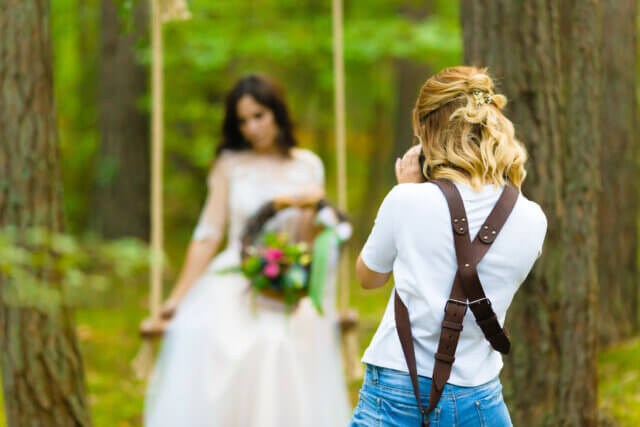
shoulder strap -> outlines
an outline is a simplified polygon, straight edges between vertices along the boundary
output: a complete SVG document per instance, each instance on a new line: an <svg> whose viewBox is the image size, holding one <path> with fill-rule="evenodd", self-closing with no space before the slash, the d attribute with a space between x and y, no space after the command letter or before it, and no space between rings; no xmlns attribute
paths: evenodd
<svg viewBox="0 0 640 427"><path fill-rule="evenodd" d="M417 371L417 367L414 346L412 336L409 316L407 308L400 298L396 289L394 289L394 306L396 330L398 334L409 372L413 387L414 394L420 411L423 415L423 424L424 418L428 413L424 409L421 403Z"/></svg>
<svg viewBox="0 0 640 427"><path fill-rule="evenodd" d="M454 241L458 262L458 272L453 288L461 286L464 297L459 299L461 293L457 292L451 298L466 302L473 313L477 323L494 349L506 355L510 349L510 343L500 324L482 287L477 271L477 266L488 250L502 228L516 203L519 192L511 183L505 187L499 199L480 229L472 245L470 242L464 205L455 185L449 181L435 180L434 182L444 193L452 213L452 226L454 230ZM459 226L461 222L465 226Z"/></svg>
<svg viewBox="0 0 640 427"><path fill-rule="evenodd" d="M509 351L509 341L499 323L483 290L477 274L477 266L499 233L515 205L519 192L512 184L508 184L472 244L468 232L468 222L461 196L453 183L443 180L432 180L444 194L450 210L458 268L449 298L445 307L445 311L438 348L436 353L428 408L425 410L421 404L415 355L408 310L395 290L394 304L396 327L410 375L419 409L423 416L422 426L429 426L429 414L436 406L440 399L444 387L450 375L460 334L463 327L462 322L469 306L485 336L496 350L506 353Z"/></svg>

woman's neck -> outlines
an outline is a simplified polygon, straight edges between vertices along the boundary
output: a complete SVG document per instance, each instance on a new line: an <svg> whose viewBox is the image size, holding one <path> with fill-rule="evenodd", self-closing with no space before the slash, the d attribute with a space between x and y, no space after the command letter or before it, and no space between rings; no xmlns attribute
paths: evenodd
<svg viewBox="0 0 640 427"><path fill-rule="evenodd" d="M434 174L433 174L432 178L435 179L439 178L446 179L458 184L467 185L477 190L485 186L492 185L498 187L502 185L491 178L487 177L483 179L474 180L466 174L454 169L449 169L447 170L441 170Z"/></svg>

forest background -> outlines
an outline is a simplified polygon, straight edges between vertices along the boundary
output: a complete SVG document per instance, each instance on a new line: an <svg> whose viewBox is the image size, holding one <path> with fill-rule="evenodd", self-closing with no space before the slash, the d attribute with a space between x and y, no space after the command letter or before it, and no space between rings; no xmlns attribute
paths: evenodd
<svg viewBox="0 0 640 427"><path fill-rule="evenodd" d="M640 353L638 300L637 87L637 4L635 0L567 2L529 1L370 0L345 2L344 42L346 77L349 212L356 227L349 249L352 261L366 237L383 196L394 184L393 161L413 143L410 115L420 85L430 75L447 66L469 63L488 66L500 90L511 99L507 111L531 157L525 194L542 204L550 223L545 253L518 295L509 322L515 342L515 353L505 359L505 396L517 425L637 425L640 421ZM126 0L51 0L42 22L49 27L56 130L58 137L64 224L69 265L61 282L64 298L74 309L75 330L83 361L89 417L96 426L140 426L145 382L135 379L130 364L140 346L138 324L148 313L147 244L149 237L150 46L148 4ZM164 24L165 85L164 210L166 257L165 290L173 284L206 195L206 180L220 136L224 94L241 75L259 70L283 83L300 145L316 152L324 160L329 198L336 200L336 183L331 10L329 2L300 0L209 1L190 0L191 19ZM373 335L392 287L365 292L352 282L349 305L361 315L358 330L362 351ZM1 272L17 284L19 258L30 269L38 269L37 252L23 254L3 236ZM23 306L43 310L53 301L38 283L22 281L16 298ZM2 316L5 343L10 338L12 317ZM17 397L3 374L6 404ZM93 253L96 265L88 266L82 251ZM4 23L1 16L10 2L0 0L0 29ZM4 216L0 222L5 230L16 224ZM354 404L359 382L349 384ZM3 369L14 369L3 350Z"/></svg>

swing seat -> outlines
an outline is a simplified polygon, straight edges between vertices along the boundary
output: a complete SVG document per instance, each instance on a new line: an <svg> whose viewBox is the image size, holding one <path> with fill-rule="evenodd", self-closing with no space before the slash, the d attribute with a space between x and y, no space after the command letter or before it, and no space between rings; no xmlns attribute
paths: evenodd
<svg viewBox="0 0 640 427"><path fill-rule="evenodd" d="M163 336L170 319L156 318L150 317L145 319L141 322L139 331L141 338L146 339L153 339L160 338Z"/></svg>
<svg viewBox="0 0 640 427"><path fill-rule="evenodd" d="M341 310L340 309L338 322L339 322L340 329L343 334L348 332L358 327L359 323L359 315L357 311L353 309L348 308Z"/></svg>

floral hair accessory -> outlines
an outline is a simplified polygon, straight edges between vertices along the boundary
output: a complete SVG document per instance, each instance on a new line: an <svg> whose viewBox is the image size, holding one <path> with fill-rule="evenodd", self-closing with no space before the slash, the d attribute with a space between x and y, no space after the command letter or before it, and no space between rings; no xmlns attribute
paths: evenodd
<svg viewBox="0 0 640 427"><path fill-rule="evenodd" d="M488 92L483 91L476 89L472 90L472 95L474 98L476 108L479 108L481 105L488 104L492 103L493 100L491 94Z"/></svg>

